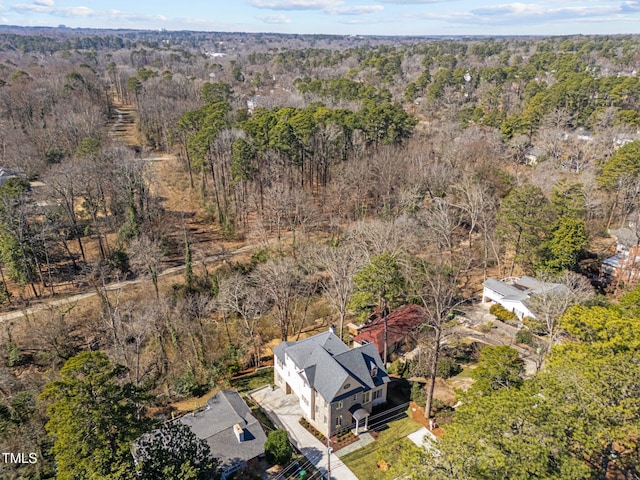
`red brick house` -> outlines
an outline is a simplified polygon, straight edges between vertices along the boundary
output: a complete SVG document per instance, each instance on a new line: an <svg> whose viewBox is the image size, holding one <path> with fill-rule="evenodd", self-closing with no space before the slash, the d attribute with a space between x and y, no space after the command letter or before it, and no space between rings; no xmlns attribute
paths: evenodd
<svg viewBox="0 0 640 480"><path fill-rule="evenodd" d="M406 341L407 337L419 327L426 319L426 312L422 307L412 304L399 307L391 312L387 317L387 345L389 353L393 352L402 346ZM355 347L371 343L375 344L379 354L384 356L384 344L385 330L383 318L377 317L372 321L362 326L354 337L353 342Z"/></svg>

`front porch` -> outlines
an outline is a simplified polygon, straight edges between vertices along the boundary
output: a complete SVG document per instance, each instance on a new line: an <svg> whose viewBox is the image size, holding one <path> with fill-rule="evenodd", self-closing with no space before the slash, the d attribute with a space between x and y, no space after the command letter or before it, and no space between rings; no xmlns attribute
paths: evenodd
<svg viewBox="0 0 640 480"><path fill-rule="evenodd" d="M352 406L349 410L354 420L355 424L355 430L354 432L357 437L360 432L360 421L364 419L364 432L368 431L368 420L370 413L366 410L359 404L357 404Z"/></svg>

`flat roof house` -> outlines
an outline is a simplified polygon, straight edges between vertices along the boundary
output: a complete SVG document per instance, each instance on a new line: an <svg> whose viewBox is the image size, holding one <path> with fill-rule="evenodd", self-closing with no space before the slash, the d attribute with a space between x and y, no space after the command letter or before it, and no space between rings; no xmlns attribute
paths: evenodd
<svg viewBox="0 0 640 480"><path fill-rule="evenodd" d="M368 418L373 406L386 402L388 377L377 349L373 343L350 349L330 330L297 342L283 342L274 349L275 362L274 371L274 382L287 394L295 394L307 420L325 436L332 436L338 431L355 423L357 433L362 419L366 430Z"/></svg>
<svg viewBox="0 0 640 480"><path fill-rule="evenodd" d="M557 283L552 283L540 281L530 276L525 276L521 277L510 277L506 279L500 280L489 278L483 283L483 288L482 303L490 301L500 304L506 309L516 314L521 321L525 317L537 318L530 308L529 301L534 295L542 295L555 292L562 294L562 292L568 292L567 286Z"/></svg>

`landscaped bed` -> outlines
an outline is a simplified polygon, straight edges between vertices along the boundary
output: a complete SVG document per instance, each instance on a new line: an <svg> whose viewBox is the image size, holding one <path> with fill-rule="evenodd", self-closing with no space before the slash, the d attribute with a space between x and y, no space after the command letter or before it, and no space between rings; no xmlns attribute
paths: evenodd
<svg viewBox="0 0 640 480"><path fill-rule="evenodd" d="M339 433L331 437L331 445L334 451L337 451L358 440L351 430L344 430ZM315 428L303 417L302 417L299 422L302 426L318 439L321 443L326 444L326 437Z"/></svg>

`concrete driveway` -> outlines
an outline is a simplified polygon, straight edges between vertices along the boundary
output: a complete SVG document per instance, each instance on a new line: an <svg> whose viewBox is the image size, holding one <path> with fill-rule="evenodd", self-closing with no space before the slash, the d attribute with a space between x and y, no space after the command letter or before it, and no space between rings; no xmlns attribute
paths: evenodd
<svg viewBox="0 0 640 480"><path fill-rule="evenodd" d="M277 427L287 431L292 444L296 446L315 467L326 477L328 469L328 460L327 447L306 430L298 421L304 415L294 394L286 395L281 389L268 386L251 393L251 396L269 416ZM331 454L331 480L359 480L335 454Z"/></svg>

